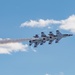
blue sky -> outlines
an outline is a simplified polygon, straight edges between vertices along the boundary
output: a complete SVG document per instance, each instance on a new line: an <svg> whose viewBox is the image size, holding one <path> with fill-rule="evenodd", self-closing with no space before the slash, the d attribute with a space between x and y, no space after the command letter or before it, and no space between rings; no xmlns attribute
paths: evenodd
<svg viewBox="0 0 75 75"><path fill-rule="evenodd" d="M54 34L57 28L58 29L63 33L71 33L75 34L75 0L54 0L0 0L0 38L2 39L9 38L13 39L20 38L30 38L34 36L32 35L39 34L40 36L40 32L43 31L47 34L50 32L48 31L53 31ZM35 50L33 47L28 47L28 42L20 43L13 44L15 43L9 44L4 44L4 46L0 45L0 75L75 75L75 49L75 36L71 37L69 37L61 40L58 44L55 44L53 41L52 45L48 45L48 43L46 43L42 46L38 46ZM32 25L34 26L32 28L31 24ZM52 23L50 22L51 20L52 22ZM33 23L36 22L35 24ZM47 22L48 20L48 24ZM44 24L44 28L43 26ZM41 20L43 21L40 21ZM31 22L32 20L32 23ZM56 23L57 22L59 23ZM36 24L37 23L39 24Z"/></svg>

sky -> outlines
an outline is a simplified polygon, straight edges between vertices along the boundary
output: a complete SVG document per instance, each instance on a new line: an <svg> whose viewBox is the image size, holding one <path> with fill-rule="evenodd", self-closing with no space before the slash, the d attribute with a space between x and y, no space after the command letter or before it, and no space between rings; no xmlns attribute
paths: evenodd
<svg viewBox="0 0 75 75"><path fill-rule="evenodd" d="M7 39L14 39L27 38L31 38L36 34L38 34L40 36L41 31L45 32L46 36L51 30L55 35L57 29L60 30L61 33L70 33L74 35L72 37L68 37L60 40L56 45L55 41L50 45L48 45L48 42L41 46L40 45L36 48L33 48L33 46L29 47L28 42L20 42L4 44L0 44L0 75L75 75L75 38L75 0L38 0L0 0L0 40Z"/></svg>

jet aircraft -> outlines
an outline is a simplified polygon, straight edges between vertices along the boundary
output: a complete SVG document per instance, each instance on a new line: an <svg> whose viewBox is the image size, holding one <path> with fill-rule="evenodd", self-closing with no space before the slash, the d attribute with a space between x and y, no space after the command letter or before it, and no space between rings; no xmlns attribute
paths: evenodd
<svg viewBox="0 0 75 75"><path fill-rule="evenodd" d="M49 44L53 44L51 43L56 39L56 35L54 35L51 31L48 35L48 37L47 41L49 41L48 45Z"/></svg>
<svg viewBox="0 0 75 75"><path fill-rule="evenodd" d="M56 39L55 43L58 43L61 39L66 37L73 36L73 34L63 34L58 30L56 30Z"/></svg>
<svg viewBox="0 0 75 75"><path fill-rule="evenodd" d="M35 48L36 47L39 45L42 45L47 42L45 41L48 41L48 44L52 44L52 43L55 39L55 43L58 43L61 39L66 37L73 36L73 34L63 34L58 30L56 30L56 35L53 34L51 30L47 36L44 32L41 32L41 36L39 37L36 33L36 35L32 37L34 38L28 38L14 39L3 39L1 40L0 38L0 44L13 43L20 42L29 41L29 45L30 47L33 43Z"/></svg>
<svg viewBox="0 0 75 75"><path fill-rule="evenodd" d="M45 38L40 37L36 34L34 37L33 35L34 39L30 40L29 41L29 46L31 46L34 42L34 47L36 47L40 44L41 46L44 42L44 40Z"/></svg>
<svg viewBox="0 0 75 75"><path fill-rule="evenodd" d="M55 43L58 43L61 39L69 36L73 36L73 34L63 34L58 30L56 30L56 35L55 35L50 31L48 35L47 35L43 32L41 32L41 37L40 37L36 34L34 37L34 39L29 40L29 46L31 46L34 42L34 47L37 47L39 44L42 45L47 41L50 42L47 44L52 44L52 43L55 39Z"/></svg>

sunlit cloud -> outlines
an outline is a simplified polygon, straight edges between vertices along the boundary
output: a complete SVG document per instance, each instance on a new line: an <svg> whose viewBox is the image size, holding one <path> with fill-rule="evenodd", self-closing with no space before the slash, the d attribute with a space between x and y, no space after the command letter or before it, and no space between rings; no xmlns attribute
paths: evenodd
<svg viewBox="0 0 75 75"><path fill-rule="evenodd" d="M22 51L20 52L24 51L28 51L28 45L26 43L25 45L21 43L17 42L20 40L14 41L13 41L9 39L4 39L0 38L0 54L12 54L10 53L15 52Z"/></svg>
<svg viewBox="0 0 75 75"><path fill-rule="evenodd" d="M45 27L50 25L51 24L60 24L60 21L58 21L51 19L52 20L48 19L46 20L42 19L38 19L40 20L33 20L27 21L21 24L21 27L26 27L24 26L31 27Z"/></svg>
<svg viewBox="0 0 75 75"><path fill-rule="evenodd" d="M61 21L60 29L69 30L70 30L70 31L75 33L75 15L71 15L73 16L70 16L66 19Z"/></svg>
<svg viewBox="0 0 75 75"><path fill-rule="evenodd" d="M22 43L10 43L6 44L0 44L0 54L11 54L12 52L16 52L21 51L21 52L29 50L28 49L28 45L27 44L23 45Z"/></svg>
<svg viewBox="0 0 75 75"><path fill-rule="evenodd" d="M30 27L40 27L38 28L42 27L46 27L51 28L51 25L55 25L53 26L58 25L58 28L65 30L71 31L71 32L75 33L75 15L73 15L69 16L67 19L59 20L49 19L43 20L45 19L33 20L27 21L21 24L21 27L27 27L25 26Z"/></svg>

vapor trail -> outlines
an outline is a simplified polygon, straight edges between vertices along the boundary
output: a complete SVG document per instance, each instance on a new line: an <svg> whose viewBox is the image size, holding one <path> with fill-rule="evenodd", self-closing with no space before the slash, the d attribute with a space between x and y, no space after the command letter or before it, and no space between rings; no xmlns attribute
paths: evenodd
<svg viewBox="0 0 75 75"><path fill-rule="evenodd" d="M0 39L0 44L12 43L23 42L28 41L33 39L35 38L23 38L19 39Z"/></svg>

